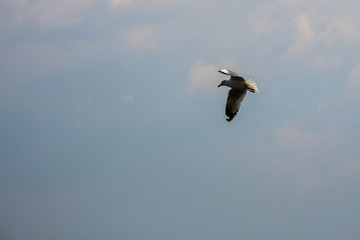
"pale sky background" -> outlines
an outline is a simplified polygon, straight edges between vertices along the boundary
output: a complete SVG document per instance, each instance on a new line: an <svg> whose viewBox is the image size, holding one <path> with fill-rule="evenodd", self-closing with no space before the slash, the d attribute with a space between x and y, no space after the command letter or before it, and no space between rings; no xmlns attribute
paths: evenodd
<svg viewBox="0 0 360 240"><path fill-rule="evenodd" d="M314 240L358 240L360 234L360 2L356 0L333 1L317 0L251 0L246 1L224 0L112 0L108 1L84 0L0 0L0 240L76 240L80 239L95 240L201 240L234 239L257 240L269 239ZM216 86L227 77L216 72L221 68L228 68L256 81L260 94L248 94L238 114L231 123L225 122L224 109L228 89Z"/></svg>

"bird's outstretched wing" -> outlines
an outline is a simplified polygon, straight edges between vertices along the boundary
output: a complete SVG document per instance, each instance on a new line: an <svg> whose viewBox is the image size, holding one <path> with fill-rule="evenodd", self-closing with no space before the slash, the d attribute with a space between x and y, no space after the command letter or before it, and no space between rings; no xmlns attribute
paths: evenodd
<svg viewBox="0 0 360 240"><path fill-rule="evenodd" d="M244 98L247 92L247 90L245 89L239 89L241 90L234 89L230 89L228 93L228 97L227 99L225 112L226 114L226 120L229 122L234 118L237 113Z"/></svg>
<svg viewBox="0 0 360 240"><path fill-rule="evenodd" d="M220 71L219 69L219 72L226 75L230 75L232 80L243 81L245 81L245 79L241 76L235 72L230 70L225 69L221 69Z"/></svg>

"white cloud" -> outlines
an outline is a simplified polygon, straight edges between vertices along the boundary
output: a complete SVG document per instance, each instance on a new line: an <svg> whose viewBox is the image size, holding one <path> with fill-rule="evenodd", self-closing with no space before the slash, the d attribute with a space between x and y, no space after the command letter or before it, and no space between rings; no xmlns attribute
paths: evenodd
<svg viewBox="0 0 360 240"><path fill-rule="evenodd" d="M266 17L265 16L261 16L261 17L254 18L252 19L253 25L253 29L254 33L260 35L268 33L274 32L277 30L278 24L277 22L273 21Z"/></svg>
<svg viewBox="0 0 360 240"><path fill-rule="evenodd" d="M287 61L290 59L304 58L312 56L315 51L311 51L316 48L321 51L327 48L331 48L336 47L333 51L345 46L357 44L360 40L360 18L358 13L359 7L359 3L353 0L346 0L336 6L336 10L325 1L310 1L292 0L288 1L284 0L273 0L268 3L259 5L252 14L250 14L248 20L252 32L260 38L266 37L267 44L290 46L282 57ZM316 51L318 54L315 58L309 59L308 63L312 63L319 68L339 67L339 61L333 58L329 60L322 60L325 58L318 56L323 53ZM287 40L293 35L293 41ZM324 51L326 55L330 50Z"/></svg>
<svg viewBox="0 0 360 240"><path fill-rule="evenodd" d="M347 79L347 81L344 88L343 97L345 99L350 99L359 98L360 96L360 63L358 63L351 71Z"/></svg>
<svg viewBox="0 0 360 240"><path fill-rule="evenodd" d="M335 68L340 67L342 63L341 59L337 58L331 59L327 59L320 57L316 59L315 58L314 66L318 68Z"/></svg>
<svg viewBox="0 0 360 240"><path fill-rule="evenodd" d="M127 40L129 45L133 48L136 49L154 49L157 43L156 39L154 35L154 31L152 27L148 26L138 26L134 28L133 28L128 34Z"/></svg>
<svg viewBox="0 0 360 240"><path fill-rule="evenodd" d="M205 88L209 89L216 88L216 84L218 83L217 72L218 68L214 65L206 65L206 64L202 62L198 62L194 64L193 65L190 70L190 88Z"/></svg>
<svg viewBox="0 0 360 240"><path fill-rule="evenodd" d="M359 26L357 22L353 17L349 15L342 14L336 16L332 19L329 22L327 26L325 31L319 34L319 38L323 41L327 43L327 45L331 45L335 43L336 42L341 42L345 44L352 44L360 40L360 30Z"/></svg>
<svg viewBox="0 0 360 240"><path fill-rule="evenodd" d="M0 5L2 9L2 11L0 15L0 26L3 28L13 28L19 26L23 21L24 16L29 5L29 1L27 0L14 0L12 1L0 0Z"/></svg>
<svg viewBox="0 0 360 240"><path fill-rule="evenodd" d="M29 0L14 0L10 1L4 0L0 0L0 3L3 4L5 3L13 6L14 7L27 7L29 4Z"/></svg>
<svg viewBox="0 0 360 240"><path fill-rule="evenodd" d="M318 114L324 112L327 108L328 110L329 104L325 102L321 102L317 104L317 112Z"/></svg>
<svg viewBox="0 0 360 240"><path fill-rule="evenodd" d="M250 23L252 30L255 34L261 35L269 33L274 33L278 31L283 28L286 21L284 21L284 16L286 19L286 13L292 16L297 14L298 9L300 9L309 1L305 0L275 0L269 3L259 5L256 9L253 14L250 15ZM278 18L279 15L281 15L283 19Z"/></svg>
<svg viewBox="0 0 360 240"><path fill-rule="evenodd" d="M347 181L355 179L359 180L360 166L358 162L358 156L350 154L354 153L351 139L344 138L345 127L337 123L323 123L329 126L329 130L325 132L298 127L305 124L298 124L293 121L287 121L284 125L272 132L270 139L263 142L249 143L252 146L257 146L257 150L254 157L260 161L262 168L267 165L268 171L274 171L275 174L280 174L287 177L291 181L292 181L304 190L313 190L330 182L335 178L341 178ZM271 166L267 161L271 158Z"/></svg>
<svg viewBox="0 0 360 240"><path fill-rule="evenodd" d="M312 13L308 10L299 14L293 19L294 29L294 43L289 47L288 54L298 57L306 56L310 51L316 47L332 47L336 43L342 44L337 46L355 44L360 40L360 28L353 16L345 14L330 16L325 15L321 16ZM331 60L327 56L325 61L324 57L318 57L317 59L311 60L317 68L334 67L339 67L342 62L339 58L331 58ZM324 31L320 31L320 29L325 29Z"/></svg>
<svg viewBox="0 0 360 240"><path fill-rule="evenodd" d="M82 22L82 15L78 12L85 2L83 1L56 1L56 3L51 1L38 1L32 8L31 6L30 12L34 13L36 21L43 27L55 27L70 26L78 24Z"/></svg>
<svg viewBox="0 0 360 240"><path fill-rule="evenodd" d="M119 7L125 7L130 5L134 3L134 1L132 0L110 0L110 6L114 8Z"/></svg>
<svg viewBox="0 0 360 240"><path fill-rule="evenodd" d="M15 1L11 1L12 3L8 5L9 11L13 12L13 16L7 20L11 22L16 25L20 25L24 24L28 22L33 22L38 25L45 28L54 28L71 26L76 25L82 22L83 12L86 8L93 0L79 0L75 1L69 0L58 1L52 0L37 0L33 1L21 0L17 0Z"/></svg>
<svg viewBox="0 0 360 240"><path fill-rule="evenodd" d="M305 54L314 44L316 39L316 35L312 28L312 27L308 18L307 14L303 13L300 13L294 20L295 29L295 34L294 38L295 38L294 44L290 47L289 51L297 56L300 56Z"/></svg>
<svg viewBox="0 0 360 240"><path fill-rule="evenodd" d="M54 45L46 43L39 44L35 43L27 43L16 46L13 50L7 57L3 64L12 72L17 75L23 73L28 74L28 71L35 71L39 73L46 71L52 70L63 67L71 67L77 61L73 59L74 57L69 51L62 49ZM22 71L16 71L16 69L22 69Z"/></svg>
<svg viewBox="0 0 360 240"><path fill-rule="evenodd" d="M134 99L134 95L133 94L129 95L130 94L126 94L121 96L122 101L128 102L129 101L133 100Z"/></svg>
<svg viewBox="0 0 360 240"><path fill-rule="evenodd" d="M272 13L273 13L271 9L273 7L270 5L262 5L257 8L257 9L253 15L251 15L249 23L252 29L251 29L255 34L260 35L266 34L268 33L272 33L278 30L279 24L279 23L273 20Z"/></svg>
<svg viewBox="0 0 360 240"><path fill-rule="evenodd" d="M190 70L190 74L189 87L192 89L197 89L195 88L203 89L207 91L211 91L215 92L216 88L220 82L220 75L218 72L219 69L224 68L230 69L236 71L237 69L237 64L227 59L223 59L220 63L216 65L212 64L206 64L202 62L198 62L192 65L191 69Z"/></svg>
<svg viewBox="0 0 360 240"><path fill-rule="evenodd" d="M122 8L131 6L134 7L149 7L149 5L156 4L165 4L177 2L181 2L182 1L174 0L133 0L109 0L109 4L111 8Z"/></svg>

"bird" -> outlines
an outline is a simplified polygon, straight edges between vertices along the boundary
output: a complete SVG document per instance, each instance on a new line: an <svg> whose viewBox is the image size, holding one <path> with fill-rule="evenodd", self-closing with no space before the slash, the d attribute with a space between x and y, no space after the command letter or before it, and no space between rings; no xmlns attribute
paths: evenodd
<svg viewBox="0 0 360 240"><path fill-rule="evenodd" d="M259 93L257 85L253 79L246 80L241 76L235 72L230 70L222 69L217 72L230 76L230 80L223 80L218 86L218 87L222 86L226 86L231 88L228 93L225 111L226 121L230 122L234 118L237 113L244 98L248 90L253 93Z"/></svg>

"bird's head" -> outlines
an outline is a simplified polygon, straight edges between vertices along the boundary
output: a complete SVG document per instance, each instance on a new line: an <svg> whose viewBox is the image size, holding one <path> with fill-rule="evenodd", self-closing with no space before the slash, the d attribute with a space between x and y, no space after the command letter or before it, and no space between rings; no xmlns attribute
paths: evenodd
<svg viewBox="0 0 360 240"><path fill-rule="evenodd" d="M226 85L225 84L225 80L223 80L218 86L218 87Z"/></svg>

